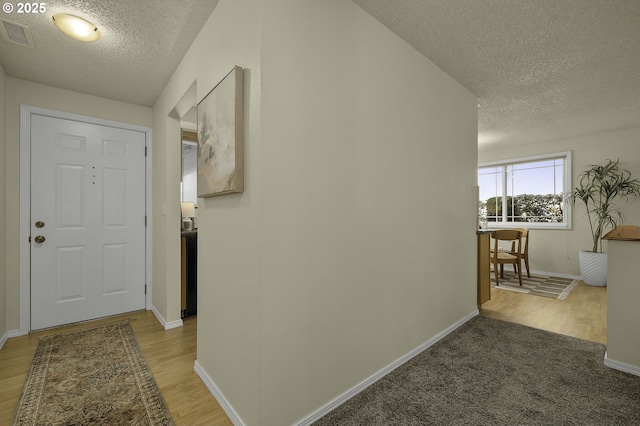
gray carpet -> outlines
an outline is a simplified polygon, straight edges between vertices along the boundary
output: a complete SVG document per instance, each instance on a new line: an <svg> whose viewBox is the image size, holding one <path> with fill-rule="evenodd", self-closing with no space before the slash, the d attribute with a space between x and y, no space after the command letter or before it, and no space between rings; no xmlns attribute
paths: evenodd
<svg viewBox="0 0 640 426"><path fill-rule="evenodd" d="M485 425L640 425L640 377L608 368L603 365L604 345L535 329L490 318L477 316L445 338L334 410L313 425L441 425L462 424Z"/></svg>

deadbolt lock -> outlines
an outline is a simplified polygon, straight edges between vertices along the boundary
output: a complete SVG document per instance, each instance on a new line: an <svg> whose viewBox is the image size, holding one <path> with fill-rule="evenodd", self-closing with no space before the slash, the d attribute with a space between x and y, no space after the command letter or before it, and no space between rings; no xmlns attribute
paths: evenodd
<svg viewBox="0 0 640 426"><path fill-rule="evenodd" d="M37 221L35 224L35 227L38 228L43 228L45 225L45 223L41 221Z"/></svg>
<svg viewBox="0 0 640 426"><path fill-rule="evenodd" d="M34 240L37 243L43 243L45 241L45 237L41 235L39 235L35 237Z"/></svg>

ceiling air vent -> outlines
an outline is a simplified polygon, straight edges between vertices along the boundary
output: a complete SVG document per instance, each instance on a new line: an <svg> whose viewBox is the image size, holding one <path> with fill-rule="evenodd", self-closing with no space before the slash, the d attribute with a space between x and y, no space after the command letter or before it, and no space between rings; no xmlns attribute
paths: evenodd
<svg viewBox="0 0 640 426"><path fill-rule="evenodd" d="M0 32L5 40L30 48L34 48L33 39L29 27L13 22L0 18L1 23L0 28Z"/></svg>

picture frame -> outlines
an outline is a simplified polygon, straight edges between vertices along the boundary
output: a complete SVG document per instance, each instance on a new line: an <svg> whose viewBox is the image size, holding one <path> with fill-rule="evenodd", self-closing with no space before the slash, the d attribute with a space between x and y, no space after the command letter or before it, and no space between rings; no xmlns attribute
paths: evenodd
<svg viewBox="0 0 640 426"><path fill-rule="evenodd" d="M243 69L236 65L201 101L197 106L197 128L198 140L197 163L197 187L198 197L207 197L244 192L243 139Z"/></svg>

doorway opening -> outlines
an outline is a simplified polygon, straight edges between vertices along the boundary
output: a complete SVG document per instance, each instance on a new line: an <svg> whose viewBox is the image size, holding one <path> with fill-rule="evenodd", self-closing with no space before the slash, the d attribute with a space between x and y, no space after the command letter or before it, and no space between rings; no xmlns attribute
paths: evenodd
<svg viewBox="0 0 640 426"><path fill-rule="evenodd" d="M583 339L606 344L606 288L589 286L580 281L573 287L565 298L545 297L541 295L518 292L517 278L514 285L510 286L501 281L500 287L496 287L491 283L494 272L489 266L489 251L491 246L488 233L478 232L478 241L479 310L481 315ZM552 274L541 273L532 269L531 274L534 281L538 278ZM523 263L523 279L525 286L528 277ZM514 276L510 265L505 265L505 275L508 271ZM535 265L535 257L530 259ZM533 250L531 256L536 256Z"/></svg>
<svg viewBox="0 0 640 426"><path fill-rule="evenodd" d="M34 222L45 222L31 216L33 196L32 192L33 172L38 172L32 168L32 126L37 117L44 117L48 120L79 123L75 126L87 128L121 129L126 132L131 132L141 135L141 150L146 151L146 156L134 168L144 168L140 176L143 183L141 207L136 211L141 212L139 224L134 225L142 232L141 247L135 251L142 251L140 262L143 270L136 277L136 286L141 286L142 296L141 308L151 307L151 289L147 287L145 295L146 282L151 273L150 257L152 241L152 234L145 229L151 229L153 218L145 213L150 211L151 175L151 129L146 127L30 106L21 104L20 151L20 220L20 335L28 334L33 328L32 319L32 291L33 269L31 252L34 245L30 239L35 230L44 229L42 224ZM76 188L79 194L89 190L81 183L98 186L101 176L97 171L99 166L88 166L83 170L83 166L71 166L62 164L53 178L58 184L63 181L72 184L74 175L79 179L70 188ZM126 250L125 245L114 243L106 250L101 250L96 256L107 260L112 263L122 259ZM110 174L111 182L107 191L114 196L118 194L117 188L123 185L124 173L115 166L110 168L103 168L103 172ZM127 144L109 143L110 138L100 139L98 150L111 155L122 155L129 148ZM55 142L59 147L66 144L69 149L82 147L82 137L66 139L56 136ZM110 227L114 229L118 228L118 211L123 209L115 209L109 213L114 222L105 224L103 219L99 224L102 228ZM63 208L70 217L75 214L72 205L58 201L54 204L56 211ZM76 294L66 298L71 301L84 297L81 291L79 277ZM70 257L81 248L83 244L74 244L72 249L62 251ZM61 267L59 260L65 256L58 256L58 272L65 274L68 270ZM54 219L46 230L61 228ZM114 296L125 290L113 287L109 290ZM45 271L53 275L56 272L47 267ZM111 277L112 284L118 281L115 277ZM105 279L104 273L98 279ZM43 245L48 241L41 239Z"/></svg>
<svg viewBox="0 0 640 426"><path fill-rule="evenodd" d="M182 155L181 164L182 169L181 178L181 318L197 315L197 243L198 233L197 204L197 132L182 128L181 133L181 151Z"/></svg>

